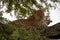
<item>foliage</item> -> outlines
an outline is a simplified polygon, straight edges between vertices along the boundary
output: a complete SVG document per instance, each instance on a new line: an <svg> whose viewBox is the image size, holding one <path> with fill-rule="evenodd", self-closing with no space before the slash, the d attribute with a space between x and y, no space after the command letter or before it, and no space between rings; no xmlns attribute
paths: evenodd
<svg viewBox="0 0 60 40"><path fill-rule="evenodd" d="M0 21L1 21L0 24L0 40L47 40L49 39L45 36L41 36L40 30L36 29L35 27L31 28L28 30L27 30L21 26L17 25L16 27L14 26L9 25L11 24L2 24L1 22L5 23L3 22L4 20L5 22L4 18L2 18L3 13L7 12L10 13L11 13L12 10L13 12L13 9L17 18L20 18L21 16L25 18L27 15L32 15L30 14L34 11L32 10L37 10L33 7L34 5L37 9L41 9L44 8L42 4L43 4L44 3L46 7L45 7L48 12L49 8L50 7L54 7L49 3L48 5L47 0L41 0L39 1L41 4L38 3L37 0L0 0ZM50 0L53 2L60 2L57 0ZM4 6L6 6L6 10L4 10L6 11L2 10ZM3 20L2 22L1 19ZM2 3L2 4L1 5L1 3Z"/></svg>
<svg viewBox="0 0 60 40"><path fill-rule="evenodd" d="M8 25L1 24L0 27L0 40L48 40L48 38L44 36L41 36L40 31L41 30L39 30L34 27L27 30L21 26L22 27L17 26L16 30L15 28L10 26L7 24Z"/></svg>
<svg viewBox="0 0 60 40"><path fill-rule="evenodd" d="M9 36L11 35L14 30L14 28L9 25L0 23L0 40L8 40Z"/></svg>
<svg viewBox="0 0 60 40"><path fill-rule="evenodd" d="M22 16L22 18L24 18L28 15L31 15L32 11L37 9L34 9L36 8L39 9L46 8L46 9L48 12L50 7L55 7L50 3L48 3L49 0L37 0L39 1L35 0L1 0L1 3L3 4L0 4L2 9L5 5L6 7L5 13L6 12L8 12L9 13L14 10L16 17L19 18ZM59 0L51 0L50 1L55 3L56 2L60 2ZM46 6L46 7L43 6L43 4ZM38 4L38 2L39 2L39 3ZM34 8L34 7L35 7L35 8Z"/></svg>

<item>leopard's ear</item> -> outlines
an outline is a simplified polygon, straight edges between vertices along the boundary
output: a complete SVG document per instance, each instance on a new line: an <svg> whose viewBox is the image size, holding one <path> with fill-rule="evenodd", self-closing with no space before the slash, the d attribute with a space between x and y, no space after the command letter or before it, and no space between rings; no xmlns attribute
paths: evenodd
<svg viewBox="0 0 60 40"><path fill-rule="evenodd" d="M43 8L39 10L42 10L40 11L46 12L46 8Z"/></svg>
<svg viewBox="0 0 60 40"><path fill-rule="evenodd" d="M46 12L46 8L43 8L39 9L40 12L41 11ZM37 10L33 10L33 14L37 13L35 12L38 11L39 10Z"/></svg>

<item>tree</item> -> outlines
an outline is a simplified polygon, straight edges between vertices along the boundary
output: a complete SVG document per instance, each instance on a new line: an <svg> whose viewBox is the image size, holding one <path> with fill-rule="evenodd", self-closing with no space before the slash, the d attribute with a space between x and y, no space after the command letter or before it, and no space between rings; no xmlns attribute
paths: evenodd
<svg viewBox="0 0 60 40"><path fill-rule="evenodd" d="M39 1L36 0L0 0L0 15L1 15L0 20L2 19L4 21L4 18L2 16L3 13L10 13L11 14L11 11L14 11L15 14L18 19L22 17L23 18L27 17L28 14L30 16L34 10L36 10L36 9L43 9L45 7L42 4L44 4L46 6L45 8L46 8L46 10L49 12L49 8L54 7L55 8L56 7L47 2L48 0L39 0ZM47 40L46 38L46 36L41 36L41 34L40 34L40 30L36 29L36 28L31 28L29 30L26 30L26 29L20 27L19 25L18 26L16 26L16 28L13 26L10 25L10 24L2 24L2 23L0 24L0 40L45 40L46 39ZM59 0L50 0L50 1L55 3L55 2L58 2L59 3ZM6 7L6 9L5 10L2 10L3 9L3 7ZM40 2L39 4L38 2ZM34 7L36 7L34 8ZM37 8L35 9L35 8ZM19 36L19 35L21 35Z"/></svg>
<svg viewBox="0 0 60 40"><path fill-rule="evenodd" d="M56 24L47 28L41 32L43 35L47 36L52 39L60 39L60 30L59 32L60 28L60 22Z"/></svg>
<svg viewBox="0 0 60 40"><path fill-rule="evenodd" d="M3 7L6 6L6 9L5 12L7 12L10 13L11 11L14 10L15 14L17 18L21 18L22 17L22 18L25 18L27 15L31 15L33 10L36 10L35 8L40 9L44 8L44 6L42 4L43 4L47 7L45 7L47 11L49 12L49 8L53 7L56 8L55 6L51 5L51 3L48 3L49 0L39 0L37 1L37 0L0 0L0 2L1 4L0 5L1 10ZM50 0L50 1L55 3L56 2L60 3L60 1L59 0ZM34 7L36 7L34 8Z"/></svg>

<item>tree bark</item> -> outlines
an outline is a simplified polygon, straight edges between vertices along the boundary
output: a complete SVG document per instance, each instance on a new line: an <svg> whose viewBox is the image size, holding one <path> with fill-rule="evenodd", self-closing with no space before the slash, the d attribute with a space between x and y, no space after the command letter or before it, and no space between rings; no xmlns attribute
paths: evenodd
<svg viewBox="0 0 60 40"><path fill-rule="evenodd" d="M43 36L46 36L52 39L60 39L60 23L58 23L54 25L49 27L42 31L41 32Z"/></svg>

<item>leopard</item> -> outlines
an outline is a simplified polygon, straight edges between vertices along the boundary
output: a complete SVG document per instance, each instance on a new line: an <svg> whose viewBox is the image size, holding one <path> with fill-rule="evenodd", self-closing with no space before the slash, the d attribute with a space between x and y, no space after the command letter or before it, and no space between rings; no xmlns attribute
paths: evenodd
<svg viewBox="0 0 60 40"><path fill-rule="evenodd" d="M25 29L28 29L32 27L36 27L37 29L41 29L40 30L48 27L48 23L47 25L46 21L43 9L39 9L41 10L34 10L31 16L26 19L20 19L10 22L11 25L17 26L21 27L19 25L23 26Z"/></svg>

